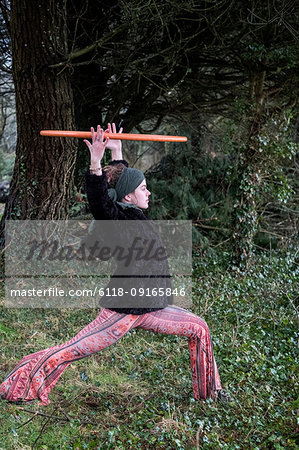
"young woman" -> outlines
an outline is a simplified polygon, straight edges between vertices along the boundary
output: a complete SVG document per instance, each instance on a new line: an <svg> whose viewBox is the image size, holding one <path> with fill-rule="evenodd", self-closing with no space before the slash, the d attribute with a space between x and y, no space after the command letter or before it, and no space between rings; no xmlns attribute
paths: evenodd
<svg viewBox="0 0 299 450"><path fill-rule="evenodd" d="M97 352L115 343L133 328L140 328L158 333L187 336L190 352L192 381L194 398L204 400L210 397L226 400L221 391L220 380L214 356L209 328L203 319L188 311L174 305L166 306L162 304L142 307L102 308L97 318L88 325L73 338L67 342L24 357L0 386L0 396L12 402L38 400L45 405L49 404L48 395L68 365L75 361ZM104 131L99 125L96 132L92 129L92 143L84 140L90 151L90 168L86 175L86 185L89 204L93 217L97 220L133 220L144 221L149 219L143 212L148 208L150 193L147 187L145 177L141 171L128 168L127 162L122 159L121 140L104 140ZM103 170L101 163L106 148L112 149L112 162ZM108 131L116 132L115 125L108 125ZM168 279L166 275L159 283Z"/></svg>

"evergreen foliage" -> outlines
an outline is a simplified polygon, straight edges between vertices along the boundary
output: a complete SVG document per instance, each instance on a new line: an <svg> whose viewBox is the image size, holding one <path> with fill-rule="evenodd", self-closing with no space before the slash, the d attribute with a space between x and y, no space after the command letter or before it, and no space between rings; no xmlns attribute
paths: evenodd
<svg viewBox="0 0 299 450"><path fill-rule="evenodd" d="M256 233L262 229L264 234L270 233L266 239L259 234L256 240L257 245L268 247L271 236L279 223L291 220L295 223L298 212L298 203L296 206L296 189L298 182L296 160L298 153L298 145L294 131L294 124L289 117L278 124L273 117L264 129L264 133L259 136L260 144L258 151L261 155L259 163L258 182L253 186L246 174L251 174L251 168L243 169L241 180L239 167L246 149L236 123L232 120L223 122L221 134L214 138L217 152L208 152L202 141L195 147L189 144L187 147L177 146L161 160L160 164L147 172L149 187L152 192L150 212L151 217L157 219L185 219L192 220L194 225L194 244L200 246L203 251L226 242L232 243L235 215L242 221L248 221L247 211L241 208L236 201L240 188L246 196L250 196L253 191L258 202L255 206L258 215ZM277 234L274 240L274 246L285 240L284 245L294 242L296 230L282 230L278 227ZM284 213L289 210L289 217ZM275 216L271 215L275 209Z"/></svg>
<svg viewBox="0 0 299 450"><path fill-rule="evenodd" d="M51 393L51 403L48 407L38 406L36 402L21 406L0 401L0 437L2 449L22 448L61 449L158 449L261 449L296 449L296 414L298 407L296 391L296 340L297 322L295 300L298 287L298 265L293 255L273 252L257 256L248 275L241 277L227 270L228 255L220 251L218 255L194 257L193 290L193 310L208 322L213 337L214 349L223 387L231 393L232 403L198 402L193 399L187 340L176 336L163 336L141 330L133 330L115 344L100 353L76 362L67 369ZM0 379L26 354L63 342L72 337L97 315L95 310L0 309L0 336L1 340L0 361Z"/></svg>

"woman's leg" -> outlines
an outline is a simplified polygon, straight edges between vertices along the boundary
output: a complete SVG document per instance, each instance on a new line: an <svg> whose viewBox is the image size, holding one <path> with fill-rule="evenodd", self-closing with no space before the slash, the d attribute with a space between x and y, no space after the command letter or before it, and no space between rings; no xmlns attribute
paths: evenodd
<svg viewBox="0 0 299 450"><path fill-rule="evenodd" d="M153 331L157 333L187 336L189 343L192 378L193 392L196 399L205 399L213 395L216 391L221 389L220 379L213 352L212 342L208 326L205 321L191 312L175 306L169 306L167 308L143 315L141 320L136 323L136 326L144 329Z"/></svg>
<svg viewBox="0 0 299 450"><path fill-rule="evenodd" d="M49 403L48 395L64 371L70 363L95 353L113 344L131 329L140 316L122 314L105 309L102 309L98 317L77 334L76 336L67 342L35 353L24 357L8 376L4 382L0 385L0 396L10 401L29 401L37 398L45 405Z"/></svg>

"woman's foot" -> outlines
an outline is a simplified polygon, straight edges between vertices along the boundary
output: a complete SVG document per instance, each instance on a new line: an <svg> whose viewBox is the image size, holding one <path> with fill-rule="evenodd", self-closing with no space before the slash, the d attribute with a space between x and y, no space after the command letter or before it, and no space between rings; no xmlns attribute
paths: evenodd
<svg viewBox="0 0 299 450"><path fill-rule="evenodd" d="M231 397L230 397L229 393L222 389L217 391L216 392L216 400L221 403L228 403L232 401Z"/></svg>

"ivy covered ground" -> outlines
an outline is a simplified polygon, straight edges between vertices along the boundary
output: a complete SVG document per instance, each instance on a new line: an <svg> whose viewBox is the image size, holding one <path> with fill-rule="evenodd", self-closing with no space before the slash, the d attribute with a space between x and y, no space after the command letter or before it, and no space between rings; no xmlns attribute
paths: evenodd
<svg viewBox="0 0 299 450"><path fill-rule="evenodd" d="M216 256L194 258L194 281L193 290L194 312L204 317L210 325L214 343L214 349L223 385L230 393L233 401L229 404L221 404L210 401L199 403L192 398L192 391L187 340L173 336L162 336L139 330L126 335L118 344L98 354L75 363L68 368L50 395L51 403L48 407L33 404L19 406L0 401L0 449L157 449L296 449L296 409L298 405L298 385L296 381L296 334L298 323L295 303L296 281L298 265L292 255L269 254L256 257L248 274L242 277L227 270L225 262ZM0 380L24 355L69 339L96 316L96 310L10 310L2 306L0 321L1 348L0 353Z"/></svg>

